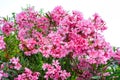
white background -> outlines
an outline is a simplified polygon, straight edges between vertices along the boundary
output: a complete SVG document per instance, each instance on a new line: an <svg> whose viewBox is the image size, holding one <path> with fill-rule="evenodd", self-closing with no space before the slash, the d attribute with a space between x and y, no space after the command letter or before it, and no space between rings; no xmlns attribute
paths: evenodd
<svg viewBox="0 0 120 80"><path fill-rule="evenodd" d="M25 7L30 4L31 6L35 6L36 11L37 10L40 10L41 8L45 10L43 11L51 11L54 7L59 5L63 6L63 8L70 11L71 10L78 10L84 14L85 18L89 18L90 17L95 13L97 12L103 19L104 20L106 21L108 28L104 33L104 35L107 41L111 43L111 45L115 46L120 47L120 0L0 0L0 16L5 16L9 15L13 12L17 13L21 11L21 7L22 7L26 8Z"/></svg>

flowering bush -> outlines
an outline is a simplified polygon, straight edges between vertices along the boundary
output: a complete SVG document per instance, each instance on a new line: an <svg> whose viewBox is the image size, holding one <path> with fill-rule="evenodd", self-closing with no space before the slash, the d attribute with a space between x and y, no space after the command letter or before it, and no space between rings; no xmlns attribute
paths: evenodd
<svg viewBox="0 0 120 80"><path fill-rule="evenodd" d="M88 19L84 19L83 15L81 12L77 11L73 11L70 13L62 8L61 6L57 6L50 12L44 13L40 11L41 12L35 11L33 7L29 7L25 9L21 12L16 14L14 12L12 17L4 17L0 19L0 26L1 30L0 35L0 80L119 80L120 78L120 51L117 47L112 47L104 38L104 37L101 33L105 30L107 29L106 25L103 19L96 13L92 17Z"/></svg>

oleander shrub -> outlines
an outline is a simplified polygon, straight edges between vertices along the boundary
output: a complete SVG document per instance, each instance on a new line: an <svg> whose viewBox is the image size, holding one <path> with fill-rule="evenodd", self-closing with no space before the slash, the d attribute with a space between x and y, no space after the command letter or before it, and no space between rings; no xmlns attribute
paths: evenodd
<svg viewBox="0 0 120 80"><path fill-rule="evenodd" d="M65 10L60 6L56 6L52 11L44 13L41 9L41 11L35 11L33 7L29 7L24 9L19 13L12 13L13 17L1 17L0 20L0 80L119 80L120 78L120 52L119 48L111 46L109 42L107 42L102 34L103 31L107 29L105 21L96 13L91 17L87 19L85 19L82 13L78 11L72 11L70 12Z"/></svg>

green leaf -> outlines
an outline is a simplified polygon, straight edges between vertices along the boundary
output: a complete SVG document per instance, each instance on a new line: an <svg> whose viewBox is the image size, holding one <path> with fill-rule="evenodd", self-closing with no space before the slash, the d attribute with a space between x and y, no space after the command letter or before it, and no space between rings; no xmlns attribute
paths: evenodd
<svg viewBox="0 0 120 80"><path fill-rule="evenodd" d="M102 77L98 76L93 76L92 79L100 79Z"/></svg>
<svg viewBox="0 0 120 80"><path fill-rule="evenodd" d="M41 8L39 12L42 16L44 14L44 10L42 9Z"/></svg>

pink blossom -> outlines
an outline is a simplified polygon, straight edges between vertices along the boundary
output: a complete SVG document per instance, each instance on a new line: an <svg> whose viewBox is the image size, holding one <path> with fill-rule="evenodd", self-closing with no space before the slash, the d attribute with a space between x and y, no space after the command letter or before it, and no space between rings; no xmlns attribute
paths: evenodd
<svg viewBox="0 0 120 80"><path fill-rule="evenodd" d="M3 69L5 64L3 62L0 66L0 69Z"/></svg>
<svg viewBox="0 0 120 80"><path fill-rule="evenodd" d="M13 28L13 22L9 22L5 21L3 24L3 26L1 26L1 28L2 32L8 36L8 34L9 36L11 32L15 30L15 28Z"/></svg>
<svg viewBox="0 0 120 80"><path fill-rule="evenodd" d="M83 18L83 14L81 12L77 11L74 11L72 12L74 17L76 17L77 20L82 20Z"/></svg>
<svg viewBox="0 0 120 80"><path fill-rule="evenodd" d="M5 49L5 45L6 45L4 41L4 37L2 36L0 36L0 49Z"/></svg>
<svg viewBox="0 0 120 80"><path fill-rule="evenodd" d="M51 64L44 63L42 67L44 69L42 70L47 70L46 74L45 74L44 78L46 78L46 80L48 80L50 78L56 80L60 79L65 80L69 77L71 76L70 73L65 70L61 70L61 66L59 64L58 60L53 60L52 66Z"/></svg>
<svg viewBox="0 0 120 80"><path fill-rule="evenodd" d="M40 29L41 29L42 33L43 32L47 31L50 24L49 21L49 19L43 16L37 20L37 26L38 24L37 28Z"/></svg>
<svg viewBox="0 0 120 80"><path fill-rule="evenodd" d="M84 79L86 80L89 79L87 80L91 79L92 75L89 71L84 71L82 75L78 76L81 78L84 80ZM77 80L79 80L78 78Z"/></svg>
<svg viewBox="0 0 120 80"><path fill-rule="evenodd" d="M16 19L16 23L17 23L19 27L17 28L21 29L24 28L28 28L29 29L33 27L37 20L37 14L39 14L35 11L34 10L33 8L28 8L28 9L18 14L17 13Z"/></svg>
<svg viewBox="0 0 120 80"><path fill-rule="evenodd" d="M52 66L46 63L44 63L42 67L44 69L42 70L50 69Z"/></svg>
<svg viewBox="0 0 120 80"><path fill-rule="evenodd" d="M0 80L2 80L2 77L8 77L8 74L3 72L3 70L0 70Z"/></svg>
<svg viewBox="0 0 120 80"><path fill-rule="evenodd" d="M94 24L96 28L96 29L101 30L102 30L102 31L107 29L107 26L106 28L105 23L100 16L96 13L92 16L94 17L93 21L94 19Z"/></svg>
<svg viewBox="0 0 120 80"><path fill-rule="evenodd" d="M25 68L24 72L21 74L17 76L19 77L13 79L16 80L27 80L25 79L32 80L38 80L38 78L40 74L39 72L32 72L29 68Z"/></svg>
<svg viewBox="0 0 120 80"><path fill-rule="evenodd" d="M12 63L13 68L17 70L21 70L19 69L23 66L19 63L19 58L17 57L18 58L12 57L14 58L10 59L10 63Z"/></svg>
<svg viewBox="0 0 120 80"><path fill-rule="evenodd" d="M58 60L53 60L52 66L53 65L57 67L59 64Z"/></svg>
<svg viewBox="0 0 120 80"><path fill-rule="evenodd" d="M120 49L118 47L117 49L114 55L113 54L113 59L118 62L119 65L120 63Z"/></svg>
<svg viewBox="0 0 120 80"><path fill-rule="evenodd" d="M52 18L56 23L56 24L60 24L59 23L64 17L65 15L66 17L67 13L61 6L57 6L57 8L56 6L50 14Z"/></svg>
<svg viewBox="0 0 120 80"><path fill-rule="evenodd" d="M21 69L22 65L19 63L17 63L14 67L14 69L19 70Z"/></svg>
<svg viewBox="0 0 120 80"><path fill-rule="evenodd" d="M17 64L19 62L19 58L17 57L18 58L12 57L14 58L10 59L10 62L13 64Z"/></svg>

